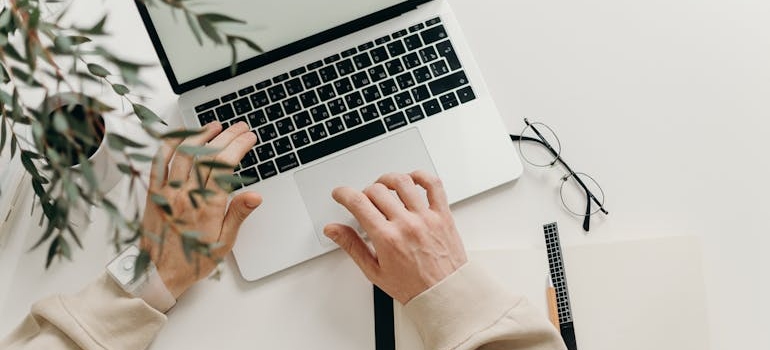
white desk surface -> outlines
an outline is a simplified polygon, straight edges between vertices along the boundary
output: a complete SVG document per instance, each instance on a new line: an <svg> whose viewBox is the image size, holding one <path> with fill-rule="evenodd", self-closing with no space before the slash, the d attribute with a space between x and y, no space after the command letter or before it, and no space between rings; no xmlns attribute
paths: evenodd
<svg viewBox="0 0 770 350"><path fill-rule="evenodd" d="M543 247L541 224L558 220L565 245L672 235L696 235L702 238L712 349L770 349L766 335L770 306L763 297L770 295L767 271L770 227L770 185L770 137L770 2L763 0L638 1L622 0L563 1L541 0L451 0L510 132L520 132L524 115L551 125L562 138L564 158L577 170L593 174L606 190L608 217L593 220L589 236L580 231L580 220L565 213L560 206L557 188L562 171L527 168L519 180L460 203L453 208L468 249ZM183 298L170 316L170 322L154 348L208 348L215 345L238 349L263 344L278 348L304 347L350 349L372 348L370 290L361 275L339 251L253 284L242 281L230 261L222 282L205 282ZM40 231L25 215L16 222L17 230L0 255L0 277L2 312L0 332L5 334L22 319L32 301L53 293L75 291L96 276L113 253L107 244L106 219L98 213L86 234L87 251L76 251L76 262L62 263L43 271L43 250L22 254ZM115 10L109 26L118 38L111 42L127 55L149 61L157 60L131 2L111 0L105 2ZM160 68L147 75L155 89L150 104L178 124L178 109ZM75 10L92 20L97 17L89 7ZM214 326L216 337L204 331Z"/></svg>

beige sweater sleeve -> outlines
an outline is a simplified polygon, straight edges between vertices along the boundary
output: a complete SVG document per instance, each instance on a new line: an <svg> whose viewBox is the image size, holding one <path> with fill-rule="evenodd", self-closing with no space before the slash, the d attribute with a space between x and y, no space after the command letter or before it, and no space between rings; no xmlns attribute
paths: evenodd
<svg viewBox="0 0 770 350"><path fill-rule="evenodd" d="M26 319L13 332L0 342L0 349L12 350L47 349L107 349L111 350L126 349L146 349L166 322L166 316L148 305L141 299L133 298L124 292L105 274L74 296L54 296L35 303Z"/></svg>
<svg viewBox="0 0 770 350"><path fill-rule="evenodd" d="M546 318L544 314L532 306L526 298L510 294L501 287L482 269L472 263L468 263L439 283L416 297L404 306L405 314L415 322L426 349L430 350L459 349L478 349L491 350L495 349L518 350L564 350L565 345L554 327Z"/></svg>

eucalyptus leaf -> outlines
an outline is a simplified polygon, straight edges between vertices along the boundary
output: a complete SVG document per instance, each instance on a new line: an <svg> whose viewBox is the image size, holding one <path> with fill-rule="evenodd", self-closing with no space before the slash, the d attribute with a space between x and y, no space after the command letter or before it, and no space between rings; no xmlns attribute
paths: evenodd
<svg viewBox="0 0 770 350"><path fill-rule="evenodd" d="M45 267L47 269L49 268L52 262L54 257L59 253L59 248L61 243L61 239L58 235L50 244L48 249Z"/></svg>
<svg viewBox="0 0 770 350"><path fill-rule="evenodd" d="M130 153L132 154L128 154L128 157L133 160L140 162L148 163L153 161L153 157L138 153Z"/></svg>
<svg viewBox="0 0 770 350"><path fill-rule="evenodd" d="M242 20L238 19L225 15L216 13L206 13L198 15L199 18L203 18L207 21L214 23L226 22L230 22L244 24L246 23Z"/></svg>
<svg viewBox="0 0 770 350"><path fill-rule="evenodd" d="M163 196L159 194L155 193L153 193L152 195L151 193L151 198L152 202L159 206L165 213L169 215L173 215L173 211L167 199Z"/></svg>
<svg viewBox="0 0 770 350"><path fill-rule="evenodd" d="M201 28L208 38L215 42L217 44L222 44L222 39L219 34L217 30L212 23L203 16L198 15L198 22Z"/></svg>
<svg viewBox="0 0 770 350"><path fill-rule="evenodd" d="M134 266L134 275L131 281L135 281L144 274L149 266L150 262L150 255L148 251L144 249L142 249L136 259Z"/></svg>
<svg viewBox="0 0 770 350"><path fill-rule="evenodd" d="M220 151L218 149L202 146L180 145L177 149L177 151L188 155L197 156L204 156L214 154Z"/></svg>
<svg viewBox="0 0 770 350"><path fill-rule="evenodd" d="M126 86L122 84L112 84L113 91L119 95L123 96L129 93L130 91L130 89Z"/></svg>
<svg viewBox="0 0 770 350"><path fill-rule="evenodd" d="M232 170L235 166L230 164L214 161L200 161L196 163L200 166L207 167L213 169L219 169Z"/></svg>
<svg viewBox="0 0 770 350"><path fill-rule="evenodd" d="M203 43L202 36L197 24L196 24L192 14L189 11L185 11L185 15L188 25L190 29L193 33L199 45L203 45Z"/></svg>
<svg viewBox="0 0 770 350"><path fill-rule="evenodd" d="M102 78L104 78L111 74L110 73L107 69L100 65L95 63L88 63L87 66L88 71L92 74Z"/></svg>
<svg viewBox="0 0 770 350"><path fill-rule="evenodd" d="M188 130L182 130L174 131L167 133L161 135L160 138L165 139L183 139L188 137L195 136L200 134L205 130L201 129L196 129L194 130L190 129L186 129Z"/></svg>
<svg viewBox="0 0 770 350"><path fill-rule="evenodd" d="M164 125L168 125L151 110L143 105L135 103L132 106L134 112L143 122L154 123L159 122Z"/></svg>
<svg viewBox="0 0 770 350"><path fill-rule="evenodd" d="M124 150L127 147L133 148L137 148L141 149L147 146L136 142L121 135L113 133L108 133L106 136L108 146L112 149L120 151Z"/></svg>

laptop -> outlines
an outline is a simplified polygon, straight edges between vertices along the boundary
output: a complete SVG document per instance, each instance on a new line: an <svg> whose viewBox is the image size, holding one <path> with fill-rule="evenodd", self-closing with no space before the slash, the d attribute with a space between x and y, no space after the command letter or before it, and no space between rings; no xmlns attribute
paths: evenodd
<svg viewBox="0 0 770 350"><path fill-rule="evenodd" d="M447 0L336 0L314 1L218 0L194 3L198 13L215 12L243 20L247 24L229 24L219 29L251 39L264 50L262 54L238 43L238 69L234 77L230 72L231 48L206 41L200 46L182 15L162 6L147 7L139 0L136 4L173 90L179 95L179 104L186 127L195 128L217 120L227 127L244 120L258 137L258 145L238 164L235 174L259 180L235 191L255 191L262 194L265 202L243 223L233 253L243 279L254 281L339 248L323 235L323 226L334 221L357 227L354 218L331 198L331 191L340 185L363 189L385 173L424 170L441 177L451 204L518 178L523 168Z"/></svg>

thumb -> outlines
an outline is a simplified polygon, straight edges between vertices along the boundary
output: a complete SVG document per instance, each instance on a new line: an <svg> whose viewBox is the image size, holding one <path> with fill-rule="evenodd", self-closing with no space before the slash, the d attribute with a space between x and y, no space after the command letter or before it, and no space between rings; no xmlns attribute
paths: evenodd
<svg viewBox="0 0 770 350"><path fill-rule="evenodd" d="M331 239L345 251L358 266L370 281L374 282L373 280L376 275L379 268L379 264L373 252L357 233L354 229L348 226L339 224L329 224L324 229L324 234Z"/></svg>
<svg viewBox="0 0 770 350"><path fill-rule="evenodd" d="M227 209L224 219L219 241L224 244L225 251L229 252L234 244L240 227L243 222L262 202L262 197L258 194L254 192L245 192L234 197L231 201Z"/></svg>

